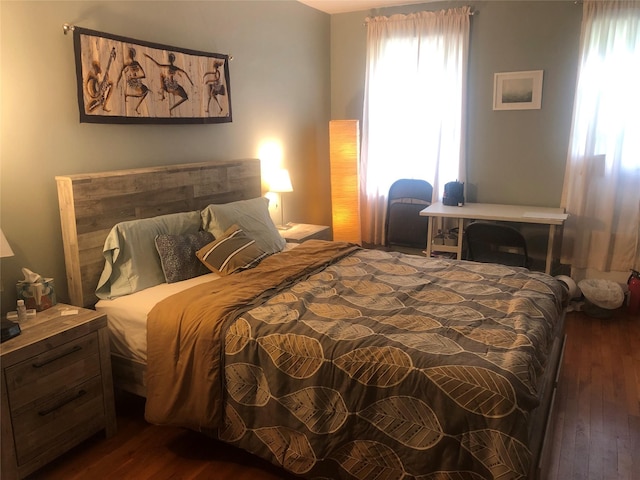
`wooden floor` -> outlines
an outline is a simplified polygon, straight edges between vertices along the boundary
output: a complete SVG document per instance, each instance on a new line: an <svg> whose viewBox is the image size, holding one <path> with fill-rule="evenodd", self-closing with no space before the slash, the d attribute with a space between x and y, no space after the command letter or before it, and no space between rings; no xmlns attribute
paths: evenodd
<svg viewBox="0 0 640 480"><path fill-rule="evenodd" d="M610 319L595 319L579 313L567 314L567 341L557 403L557 420L554 431L554 450L550 472L546 480L613 480L617 479L640 480L640 317L631 318L620 310ZM190 431L177 428L151 426L143 420L143 400L136 397L120 397L118 401L118 433L109 440L99 435L84 443L31 477L41 479L155 479L273 480L294 478L282 471L243 452Z"/></svg>
<svg viewBox="0 0 640 480"><path fill-rule="evenodd" d="M600 320L576 313L569 313L566 326L567 338L562 373L558 388L557 421L554 431L554 452L549 480L591 479L596 480L612 480L617 479L640 480L640 316L630 317L623 310L615 312L612 318Z"/></svg>

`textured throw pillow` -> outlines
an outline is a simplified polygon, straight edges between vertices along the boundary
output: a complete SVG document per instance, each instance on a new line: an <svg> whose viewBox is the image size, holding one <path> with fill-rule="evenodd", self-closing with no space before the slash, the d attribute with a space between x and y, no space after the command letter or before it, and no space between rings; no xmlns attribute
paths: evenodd
<svg viewBox="0 0 640 480"><path fill-rule="evenodd" d="M284 247L286 242L271 219L268 208L269 200L263 196L251 199L238 201L225 204L212 204L208 206L201 212L203 229L211 232L216 238L220 238L232 225L238 225L251 238L255 240L257 245L265 252L270 254L280 252Z"/></svg>
<svg viewBox="0 0 640 480"><path fill-rule="evenodd" d="M156 248L160 257L163 272L167 283L172 283L193 278L210 272L196 256L196 252L201 248L215 240L210 232L201 231L196 233L179 235L161 234L156 236L155 240Z"/></svg>
<svg viewBox="0 0 640 480"><path fill-rule="evenodd" d="M254 267L264 258L269 255L260 248L253 239L249 238L237 225L234 225L226 231L222 237L198 250L197 256L204 265L212 271L224 275L228 275L238 271Z"/></svg>

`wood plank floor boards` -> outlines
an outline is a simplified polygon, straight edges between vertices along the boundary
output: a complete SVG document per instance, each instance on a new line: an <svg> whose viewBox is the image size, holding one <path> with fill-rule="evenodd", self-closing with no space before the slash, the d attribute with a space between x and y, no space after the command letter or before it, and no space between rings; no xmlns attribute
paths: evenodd
<svg viewBox="0 0 640 480"><path fill-rule="evenodd" d="M622 308L610 318L604 319L591 318L580 313L568 313L566 326L567 340L563 365L557 395L557 420L554 432L554 451L548 480L590 479L599 480L640 480L640 345L638 341L640 333L640 317L629 317Z"/></svg>
<svg viewBox="0 0 640 480"><path fill-rule="evenodd" d="M128 395L119 395L117 399L118 431L114 437L106 439L101 435L96 435L31 476L30 479L59 480L139 479L240 480L281 480L294 478L278 468L247 453L197 433L182 428L153 426L144 421L144 399Z"/></svg>
<svg viewBox="0 0 640 480"><path fill-rule="evenodd" d="M567 342L556 400L557 416L552 436L554 446L549 474L545 480L640 480L640 316L630 317L621 309L608 319L596 319L574 312L568 314L566 324ZM34 479L59 480L110 479L271 480L294 480L293 476L247 453L188 430L170 427L159 427L147 424L143 419L144 399L123 395L117 400L118 432L114 437L105 440L101 434L93 437L30 477Z"/></svg>

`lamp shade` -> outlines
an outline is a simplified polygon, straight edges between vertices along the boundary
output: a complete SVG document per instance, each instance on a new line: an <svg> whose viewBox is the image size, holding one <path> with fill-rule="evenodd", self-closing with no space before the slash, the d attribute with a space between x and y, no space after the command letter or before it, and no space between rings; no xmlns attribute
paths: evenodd
<svg viewBox="0 0 640 480"><path fill-rule="evenodd" d="M275 171L271 177L270 180L269 190L278 193L293 192L292 184L288 170L284 169L280 169Z"/></svg>
<svg viewBox="0 0 640 480"><path fill-rule="evenodd" d="M330 162L333 239L339 241L344 241L362 244L360 212L359 167L360 146L359 141L359 120L332 120L329 125L330 141Z"/></svg>
<svg viewBox="0 0 640 480"><path fill-rule="evenodd" d="M4 234L0 228L0 258L2 258L14 256L14 253L11 248Z"/></svg>

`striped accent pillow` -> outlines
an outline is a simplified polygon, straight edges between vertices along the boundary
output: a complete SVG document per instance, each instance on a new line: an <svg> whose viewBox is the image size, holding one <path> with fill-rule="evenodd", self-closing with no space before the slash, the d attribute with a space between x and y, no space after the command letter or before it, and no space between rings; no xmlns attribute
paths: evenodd
<svg viewBox="0 0 640 480"><path fill-rule="evenodd" d="M247 236L243 230L237 225L234 225L225 231L223 236L203 247L196 252L197 256L204 265L212 271L221 275L228 275L241 270L252 268L259 264L262 259L269 255L257 246L255 241Z"/></svg>

